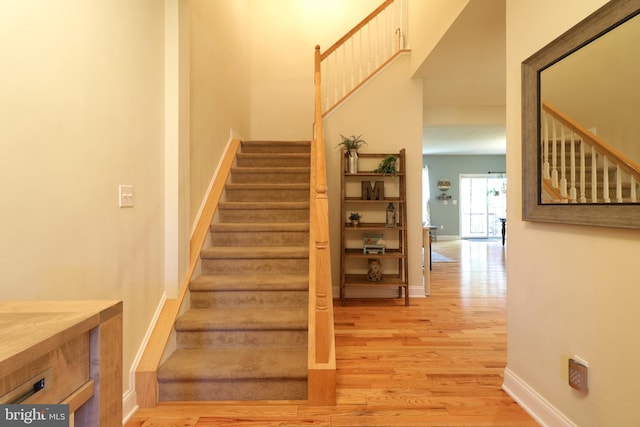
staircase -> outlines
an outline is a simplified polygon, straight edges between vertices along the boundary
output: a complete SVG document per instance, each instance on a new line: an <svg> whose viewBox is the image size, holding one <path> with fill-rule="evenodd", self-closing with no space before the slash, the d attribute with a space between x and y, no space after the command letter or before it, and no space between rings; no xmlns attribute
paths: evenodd
<svg viewBox="0 0 640 427"><path fill-rule="evenodd" d="M310 142L243 141L210 230L210 244L201 251L201 274L190 283L190 308L175 321L177 349L158 369L158 401L251 400L295 400L307 398L307 343L308 311Z"/></svg>
<svg viewBox="0 0 640 427"><path fill-rule="evenodd" d="M633 160L609 143L601 139L565 114L547 102L543 102L541 115L541 141L540 152L541 156L540 171L542 178L542 193L541 198L543 203L637 203L640 189L640 167Z"/></svg>

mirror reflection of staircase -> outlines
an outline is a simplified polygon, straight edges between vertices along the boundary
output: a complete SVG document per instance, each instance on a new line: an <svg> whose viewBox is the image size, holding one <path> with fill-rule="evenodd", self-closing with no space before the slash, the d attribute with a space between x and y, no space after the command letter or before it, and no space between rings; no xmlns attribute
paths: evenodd
<svg viewBox="0 0 640 427"><path fill-rule="evenodd" d="M190 307L175 322L177 349L158 369L159 401L246 400L307 399L307 350L309 239L310 142L243 141L210 229L210 241L202 250L200 256L200 273L190 284Z"/></svg>

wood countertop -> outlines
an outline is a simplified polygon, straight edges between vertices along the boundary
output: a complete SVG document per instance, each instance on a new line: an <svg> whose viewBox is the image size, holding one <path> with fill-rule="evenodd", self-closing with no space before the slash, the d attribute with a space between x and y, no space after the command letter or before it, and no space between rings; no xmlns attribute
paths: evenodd
<svg viewBox="0 0 640 427"><path fill-rule="evenodd" d="M59 346L70 338L87 332L116 315L122 313L122 301L112 300L91 300L89 301L0 301L0 377L10 374L16 369L34 360Z"/></svg>

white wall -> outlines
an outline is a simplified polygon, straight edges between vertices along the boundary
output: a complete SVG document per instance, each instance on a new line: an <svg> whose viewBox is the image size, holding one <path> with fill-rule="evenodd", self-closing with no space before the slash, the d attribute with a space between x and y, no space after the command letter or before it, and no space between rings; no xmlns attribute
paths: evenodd
<svg viewBox="0 0 640 427"><path fill-rule="evenodd" d="M527 222L521 221L521 155L521 77L521 62L602 5L604 0L563 1L561 13L548 13L558 8L558 2L550 0L522 1L507 0L507 169L510 181L508 199L508 364L504 382L524 404L536 409L548 425L611 426L630 426L640 424L640 405L636 402L640 392L640 368L636 361L640 348L637 327L640 322L640 312L637 307L640 296L636 268L640 237L640 231ZM590 370L589 395L582 396L567 385L567 358L576 355L588 361Z"/></svg>
<svg viewBox="0 0 640 427"><path fill-rule="evenodd" d="M164 113L164 3L153 0L116 0L87 2L83 0L33 0L28 2L0 2L0 205L0 296L4 300L122 299L124 303L124 389L128 383L126 375L163 291ZM126 209L118 208L118 184L135 185L135 207Z"/></svg>
<svg viewBox="0 0 640 427"><path fill-rule="evenodd" d="M409 258L409 281L411 293L424 295L422 284L422 215L421 211L422 201L421 187L422 173L422 110L422 81L410 79L410 55L404 54L386 68L344 104L332 112L324 121L330 210L329 214L334 296L338 296L340 280L340 226L346 219L340 218L340 176L343 165L339 150L334 147L341 141L340 135L362 135L368 144L360 148L361 152L385 153L398 152L401 148L406 148L407 176L408 240ZM391 294L396 294L396 290L391 290Z"/></svg>

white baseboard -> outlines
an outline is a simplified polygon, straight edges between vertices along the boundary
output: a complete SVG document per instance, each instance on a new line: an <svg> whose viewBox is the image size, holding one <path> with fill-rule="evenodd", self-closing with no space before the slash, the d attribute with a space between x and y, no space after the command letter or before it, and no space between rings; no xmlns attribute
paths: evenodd
<svg viewBox="0 0 640 427"><path fill-rule="evenodd" d="M129 372L129 387L123 394L123 426L138 409L137 400L137 395L135 385L135 373L143 354L152 334L167 298L166 291L162 296L145 334L137 352Z"/></svg>
<svg viewBox="0 0 640 427"><path fill-rule="evenodd" d="M504 370L504 382L502 387L505 392L512 398L537 422L544 427L575 427L576 425L561 412L519 377L507 368Z"/></svg>
<svg viewBox="0 0 640 427"><path fill-rule="evenodd" d="M122 406L123 412L123 427L128 422L138 409L137 400L137 393L133 390L129 390L123 394L123 408Z"/></svg>

